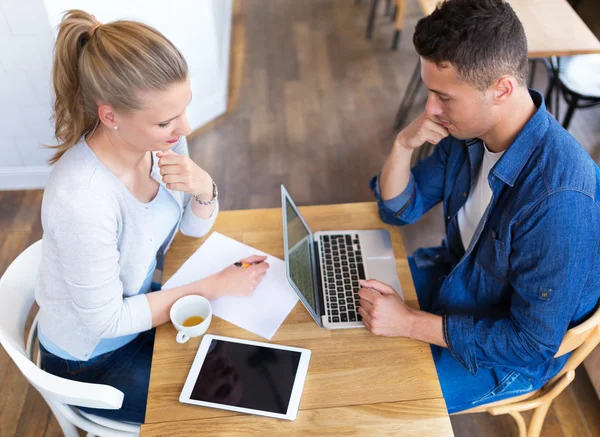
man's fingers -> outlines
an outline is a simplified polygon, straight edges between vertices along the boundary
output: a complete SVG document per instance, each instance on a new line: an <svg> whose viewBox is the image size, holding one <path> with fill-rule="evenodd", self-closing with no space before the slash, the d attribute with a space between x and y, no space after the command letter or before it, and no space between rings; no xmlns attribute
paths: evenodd
<svg viewBox="0 0 600 437"><path fill-rule="evenodd" d="M372 322L371 316L369 314L364 308L360 307L358 311L362 318L363 322L368 329L371 330L371 326Z"/></svg>
<svg viewBox="0 0 600 437"><path fill-rule="evenodd" d="M441 135L440 135L436 132L430 131L428 137L426 141L429 143L436 145L445 137Z"/></svg>
<svg viewBox="0 0 600 437"><path fill-rule="evenodd" d="M358 294L360 298L368 302L373 303L373 300L376 293L374 293L371 289L362 287L359 291Z"/></svg>
<svg viewBox="0 0 600 437"><path fill-rule="evenodd" d="M361 298L360 301L360 307L361 307L370 313L370 312L374 307L374 305L370 302L366 300Z"/></svg>
<svg viewBox="0 0 600 437"><path fill-rule="evenodd" d="M372 333L372 325L364 319L363 318L363 323L368 331Z"/></svg>
<svg viewBox="0 0 600 437"><path fill-rule="evenodd" d="M443 138L449 135L449 133L447 129L442 125L438 123L431 119L426 120L426 126L429 130L434 132L438 134Z"/></svg>
<svg viewBox="0 0 600 437"><path fill-rule="evenodd" d="M384 283L377 280L372 279L370 280L360 280L358 284L362 286L360 287L368 288L372 289L380 293L385 294L390 294L395 293L394 289L389 285ZM369 298L368 300L372 301ZM360 291L359 294L360 296Z"/></svg>

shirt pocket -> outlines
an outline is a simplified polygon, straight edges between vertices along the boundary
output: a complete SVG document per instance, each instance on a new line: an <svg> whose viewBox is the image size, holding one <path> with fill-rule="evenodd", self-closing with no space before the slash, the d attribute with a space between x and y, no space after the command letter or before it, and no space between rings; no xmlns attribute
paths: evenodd
<svg viewBox="0 0 600 437"><path fill-rule="evenodd" d="M494 229L488 229L481 238L477 259L477 263L482 267L485 272L504 285L508 282L509 264L509 247L499 236L498 232Z"/></svg>

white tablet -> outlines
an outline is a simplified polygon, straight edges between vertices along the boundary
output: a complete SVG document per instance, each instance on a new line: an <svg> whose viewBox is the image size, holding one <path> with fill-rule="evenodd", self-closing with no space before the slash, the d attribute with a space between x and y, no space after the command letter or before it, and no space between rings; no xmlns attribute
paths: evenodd
<svg viewBox="0 0 600 437"><path fill-rule="evenodd" d="M211 335L204 335L179 399L183 403L283 419L292 420L296 418L305 381L311 354L311 350L279 345Z"/></svg>

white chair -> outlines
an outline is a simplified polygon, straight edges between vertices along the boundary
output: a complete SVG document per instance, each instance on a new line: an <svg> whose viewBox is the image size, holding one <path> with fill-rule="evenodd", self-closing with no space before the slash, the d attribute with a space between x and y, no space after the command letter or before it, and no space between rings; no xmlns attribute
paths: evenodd
<svg viewBox="0 0 600 437"><path fill-rule="evenodd" d="M39 366L39 354L37 360L33 359L34 344L37 339L37 319L33 322L26 345L24 341L26 320L34 302L34 289L37 273L42 257L42 241L38 241L21 253L8 268L0 280L0 343L26 378L41 394L53 412L63 432L66 437L79 437L77 427L87 432L89 437L95 435L106 437L131 437L139 435L140 429L138 425L111 420L83 412L74 407L83 407L107 409L117 409L121 407L124 396L122 392L110 386L106 385L77 382L58 377L43 371Z"/></svg>

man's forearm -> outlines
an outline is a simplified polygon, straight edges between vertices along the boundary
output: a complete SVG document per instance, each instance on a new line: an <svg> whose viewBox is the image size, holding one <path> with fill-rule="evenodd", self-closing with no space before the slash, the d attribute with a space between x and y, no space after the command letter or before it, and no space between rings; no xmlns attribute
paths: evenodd
<svg viewBox="0 0 600 437"><path fill-rule="evenodd" d="M380 186L381 196L384 201L392 199L401 194L406 188L410 180L410 164L413 151L395 144L385 163L381 173L379 182Z"/></svg>
<svg viewBox="0 0 600 437"><path fill-rule="evenodd" d="M409 337L418 340L444 347L448 347L444 339L443 332L443 322L441 316L418 310L411 310Z"/></svg>

